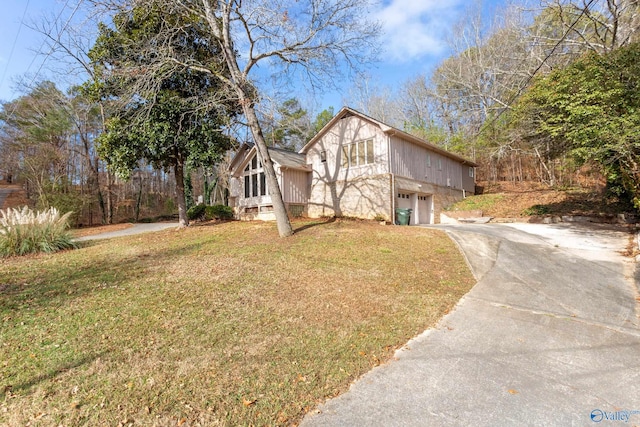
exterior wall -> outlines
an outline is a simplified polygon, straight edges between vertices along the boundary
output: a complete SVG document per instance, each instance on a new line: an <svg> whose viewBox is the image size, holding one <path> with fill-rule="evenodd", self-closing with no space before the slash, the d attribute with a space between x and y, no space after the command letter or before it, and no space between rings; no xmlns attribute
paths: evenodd
<svg viewBox="0 0 640 427"><path fill-rule="evenodd" d="M390 177L388 173L388 137L378 126L360 117L350 116L340 120L319 139L307 152L307 160L313 169L309 185L310 189L307 215L311 217L330 216L350 216L373 219L377 215L385 216L390 221L391 203L391 192ZM373 163L356 166L343 167L343 146L370 139L373 141Z"/></svg>
<svg viewBox="0 0 640 427"><path fill-rule="evenodd" d="M392 136L391 141L391 155L390 159L391 167L391 171L397 176L404 177L442 187L451 187L452 189L459 190L465 188L466 191L474 191L472 186L470 190L463 186L463 174L468 175L468 167L463 165L457 161L418 145Z"/></svg>
<svg viewBox="0 0 640 427"><path fill-rule="evenodd" d="M407 203L417 214L410 223L434 222L444 207L462 198L464 194L473 194L475 187L475 178L469 175L469 167L419 144L402 139L402 135L391 136L383 131L379 125L358 115L350 115L334 122L306 151L306 162L313 172L275 167L285 203L299 212L302 206L306 205L306 214L311 217L330 216L351 216L372 219L380 214L390 221L395 219L394 208ZM236 213L246 212L258 220L273 214L269 210L272 199L268 196L244 198L244 167L250 159L249 153L237 170L237 177L232 178L230 203L235 204ZM360 147L360 142L372 140L373 153L367 148L364 162L358 155L357 165L343 165L343 147ZM398 191L404 192L403 199L398 198Z"/></svg>
<svg viewBox="0 0 640 427"><path fill-rule="evenodd" d="M260 173L264 171L261 167L250 172L245 172L246 165L251 162L254 156L247 156L237 169L239 175L230 177L230 189L229 204L234 210L237 218L244 220L275 220L272 205L272 199L267 190L265 195L245 197L245 173ZM288 209L295 215L305 214L308 198L308 184L310 172L299 170L281 168L280 164L274 163L277 180L282 192L283 200Z"/></svg>
<svg viewBox="0 0 640 427"><path fill-rule="evenodd" d="M370 219L374 219L377 215L381 215L390 222L391 200L393 196L391 192L391 177L388 173L379 175L356 178L346 181L338 181L326 182L322 180L316 180L312 186L307 215L314 218L324 216L350 216Z"/></svg>
<svg viewBox="0 0 640 427"><path fill-rule="evenodd" d="M313 172L313 183L322 182L326 184L353 179L365 176L372 176L388 173L388 138L379 127L359 117L352 116L339 120L335 126L327 131L307 152L307 163L311 165ZM342 145L369 139L373 139L374 164L344 168L342 166ZM322 161L322 152L326 153L326 161Z"/></svg>
<svg viewBox="0 0 640 427"><path fill-rule="evenodd" d="M463 166L462 177L463 184L463 188L467 195L471 195L475 194L475 178L476 168L467 166ZM469 170L471 169L473 171L471 176Z"/></svg>
<svg viewBox="0 0 640 427"><path fill-rule="evenodd" d="M308 177L311 172L290 169L282 171L281 186L283 199L285 203L306 204L308 199Z"/></svg>

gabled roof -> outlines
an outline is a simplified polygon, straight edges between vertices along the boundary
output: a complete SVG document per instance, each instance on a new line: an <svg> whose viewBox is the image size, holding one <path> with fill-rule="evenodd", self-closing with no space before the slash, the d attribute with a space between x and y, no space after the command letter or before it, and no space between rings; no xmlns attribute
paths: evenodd
<svg viewBox="0 0 640 427"><path fill-rule="evenodd" d="M306 161L306 155L297 153L289 150L271 147L267 148L273 162L279 165L281 169L295 169L309 171L311 170ZM231 162L229 166L229 170L232 171L245 166L246 162L251 158L256 151L255 145L251 143L243 143Z"/></svg>
<svg viewBox="0 0 640 427"><path fill-rule="evenodd" d="M276 148L269 148L268 150L271 157L273 161L277 163L282 167L294 169L299 169L310 170L310 167L307 165L306 156L307 155L298 153L288 150Z"/></svg>
<svg viewBox="0 0 640 427"><path fill-rule="evenodd" d="M229 170L232 171L238 166L238 163L240 163L247 158L247 152L253 148L253 144L244 142L240 147L229 165Z"/></svg>
<svg viewBox="0 0 640 427"><path fill-rule="evenodd" d="M344 118L352 116L356 116L377 126L386 134L390 136L397 136L402 139L427 148L432 151L443 155L459 162L465 165L476 167L476 163L456 154L450 152L432 143L386 124L366 115L348 107L344 107L298 152L302 154L306 154L310 148L319 140L339 121Z"/></svg>

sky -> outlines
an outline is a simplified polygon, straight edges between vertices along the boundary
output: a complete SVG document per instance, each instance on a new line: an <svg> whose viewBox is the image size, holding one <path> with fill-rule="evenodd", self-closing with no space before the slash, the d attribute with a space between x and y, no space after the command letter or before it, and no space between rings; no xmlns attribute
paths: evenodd
<svg viewBox="0 0 640 427"><path fill-rule="evenodd" d="M427 74L443 59L448 55L446 40L452 28L472 2L463 0L383 0L373 12L373 17L381 22L384 33L379 44L385 48L380 61L369 69L371 84L397 87L410 78L420 74ZM80 0L3 0L0 12L0 101L12 100L19 96L15 82L23 76L27 76L25 82L30 83L49 78L59 84L61 78L48 75L49 70L55 67L55 58L47 55L48 49L43 43L43 36L30 28L34 22L41 22L43 15L53 21L58 17L59 26L63 27ZM344 100L344 91L325 94L318 102L320 109L332 106L339 110ZM502 6L506 0L486 0L482 3L488 14L494 8ZM64 82L58 86L64 88Z"/></svg>

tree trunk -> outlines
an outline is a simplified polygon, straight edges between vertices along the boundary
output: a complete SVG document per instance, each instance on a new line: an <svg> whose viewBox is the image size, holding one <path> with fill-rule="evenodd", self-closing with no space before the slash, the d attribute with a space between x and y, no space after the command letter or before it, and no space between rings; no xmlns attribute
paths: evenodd
<svg viewBox="0 0 640 427"><path fill-rule="evenodd" d="M248 103L243 103L243 111L248 121L256 146L259 158L262 163L274 211L276 218L277 226L280 237L287 237L294 234L286 209L273 164L268 151L267 147L254 107Z"/></svg>
<svg viewBox="0 0 640 427"><path fill-rule="evenodd" d="M106 193L107 199L106 198L107 210L107 224L113 224L113 217L114 207L113 203L112 184L112 177L111 173L107 168L106 172L107 184L107 189Z"/></svg>
<svg viewBox="0 0 640 427"><path fill-rule="evenodd" d="M241 71L237 61L237 52L233 46L231 31L231 13L233 2L217 5L221 10L221 23L215 16L207 1L202 1L206 11L206 18L214 35L219 39L224 57L230 72L231 78L230 83L233 90L237 95L255 142L259 158L262 163L272 203L280 237L287 237L293 235L293 230L284 203L271 158L268 152L266 143L255 110L253 97L250 93L254 86L247 80L246 74Z"/></svg>
<svg viewBox="0 0 640 427"><path fill-rule="evenodd" d="M189 223L187 215L186 203L185 198L184 175L184 164L179 158L174 167L174 172L176 183L176 196L178 208L179 222L179 227L188 227Z"/></svg>

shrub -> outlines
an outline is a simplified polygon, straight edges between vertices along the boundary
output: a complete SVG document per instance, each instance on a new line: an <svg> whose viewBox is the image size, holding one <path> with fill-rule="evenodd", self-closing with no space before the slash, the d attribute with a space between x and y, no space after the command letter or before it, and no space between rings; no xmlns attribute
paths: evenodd
<svg viewBox="0 0 640 427"><path fill-rule="evenodd" d="M546 215L551 213L551 210L549 206L542 205L538 204L537 204L523 210L523 214L527 216L539 216Z"/></svg>
<svg viewBox="0 0 640 427"><path fill-rule="evenodd" d="M187 216L189 220L201 220L205 218L206 206L203 204L199 204L194 206L193 206L187 210Z"/></svg>
<svg viewBox="0 0 640 427"><path fill-rule="evenodd" d="M215 205L211 206L206 206L206 213L205 218L210 219L221 219L219 220L232 219L234 216L233 211L231 207L224 205Z"/></svg>
<svg viewBox="0 0 640 427"><path fill-rule="evenodd" d="M77 246L68 232L68 222L71 211L61 216L56 208L50 208L44 211L33 211L26 206L21 209L14 209L0 210L0 256L6 256L24 255L29 253L44 252L49 253L64 249L76 248Z"/></svg>

